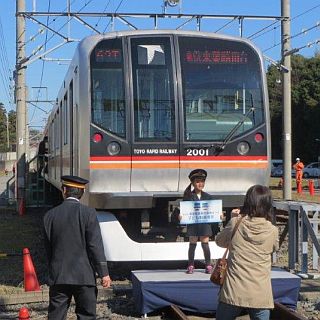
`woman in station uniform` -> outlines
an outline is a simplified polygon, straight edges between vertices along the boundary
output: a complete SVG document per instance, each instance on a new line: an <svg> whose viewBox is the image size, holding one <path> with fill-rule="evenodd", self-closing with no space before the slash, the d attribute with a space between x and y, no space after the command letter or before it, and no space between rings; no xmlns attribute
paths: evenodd
<svg viewBox="0 0 320 320"><path fill-rule="evenodd" d="M212 234L212 227L210 223L198 223L196 224L189 224L187 227L187 234L189 237L188 264L187 273L191 275L194 271L194 258L198 239L201 241L201 245L204 253L205 263L205 273L212 273L211 256L209 245L209 239ZM209 194L203 191L205 185L205 181L207 177L207 172L202 169L196 169L191 171L189 175L190 183L184 192L183 201L191 201L208 200L212 200L212 196Z"/></svg>

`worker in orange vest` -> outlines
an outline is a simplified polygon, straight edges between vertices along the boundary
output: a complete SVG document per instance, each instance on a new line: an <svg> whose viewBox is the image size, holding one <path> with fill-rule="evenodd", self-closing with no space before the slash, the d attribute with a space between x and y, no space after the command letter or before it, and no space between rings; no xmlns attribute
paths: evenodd
<svg viewBox="0 0 320 320"><path fill-rule="evenodd" d="M296 171L296 181L297 185L298 183L302 183L302 181L304 165L302 161L300 161L300 158L296 158L296 162L293 166L293 167Z"/></svg>

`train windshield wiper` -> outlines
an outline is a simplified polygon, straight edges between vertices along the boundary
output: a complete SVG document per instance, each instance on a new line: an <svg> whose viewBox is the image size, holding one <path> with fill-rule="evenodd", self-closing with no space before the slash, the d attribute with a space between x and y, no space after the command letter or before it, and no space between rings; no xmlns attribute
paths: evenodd
<svg viewBox="0 0 320 320"><path fill-rule="evenodd" d="M252 112L254 112L255 108L253 107L251 107L243 117L233 128L228 134L225 138L221 145L215 146L215 149L217 153L219 153L223 151L225 147L229 142L232 138L236 132Z"/></svg>

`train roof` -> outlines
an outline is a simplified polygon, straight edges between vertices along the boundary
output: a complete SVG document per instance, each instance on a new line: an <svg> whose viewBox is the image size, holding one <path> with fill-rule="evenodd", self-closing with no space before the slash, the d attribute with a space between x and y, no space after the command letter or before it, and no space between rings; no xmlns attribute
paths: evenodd
<svg viewBox="0 0 320 320"><path fill-rule="evenodd" d="M95 43L104 39L131 36L135 35L139 36L148 35L178 35L193 36L208 37L227 40L234 41L244 42L251 46L255 48L258 52L260 50L249 40L245 38L238 36L232 36L219 33L211 32L198 31L184 30L162 29L140 29L138 30L131 30L108 32L108 33L92 35L84 38L79 43L78 47L80 47L87 42Z"/></svg>

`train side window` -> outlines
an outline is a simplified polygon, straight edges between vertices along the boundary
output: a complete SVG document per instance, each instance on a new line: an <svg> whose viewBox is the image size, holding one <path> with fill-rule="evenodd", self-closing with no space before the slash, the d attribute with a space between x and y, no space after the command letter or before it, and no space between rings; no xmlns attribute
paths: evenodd
<svg viewBox="0 0 320 320"><path fill-rule="evenodd" d="M134 105L135 141L175 141L175 114L174 110L175 106L174 100L173 77L173 70L171 52L170 38L166 37L150 38L131 38L131 45L132 68Z"/></svg>
<svg viewBox="0 0 320 320"><path fill-rule="evenodd" d="M96 46L91 55L91 85L92 117L91 121L98 126L105 130L124 138L126 137L126 111L123 70L123 52L121 39L111 39L102 41Z"/></svg>

